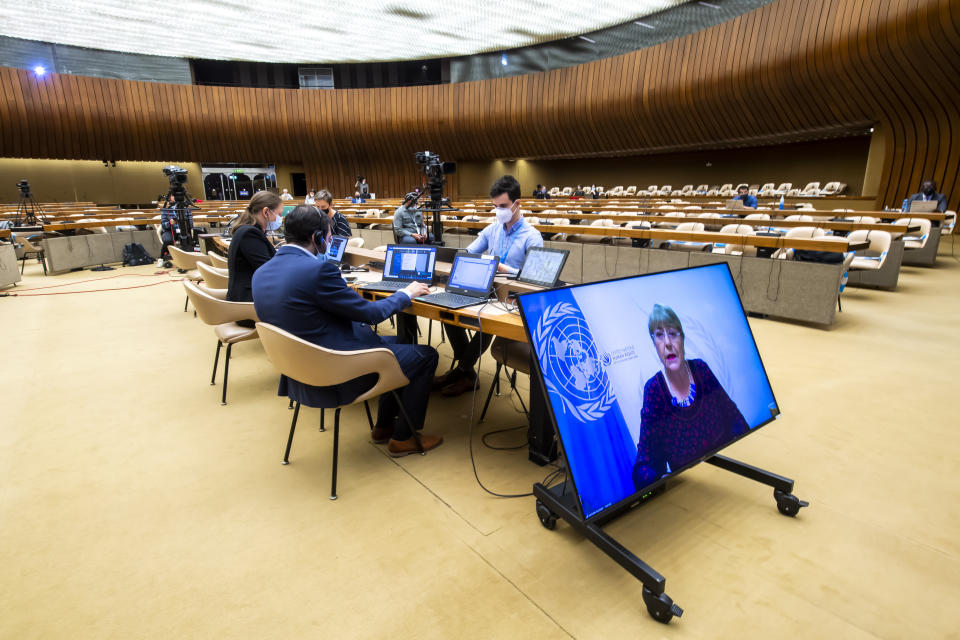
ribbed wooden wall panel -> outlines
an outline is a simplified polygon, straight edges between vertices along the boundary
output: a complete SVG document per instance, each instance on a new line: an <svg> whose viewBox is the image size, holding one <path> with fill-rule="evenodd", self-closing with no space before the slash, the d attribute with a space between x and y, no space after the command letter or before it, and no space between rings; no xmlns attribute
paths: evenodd
<svg viewBox="0 0 960 640"><path fill-rule="evenodd" d="M446 160L603 156L770 143L876 123L887 131L888 146L878 202L890 205L916 189L924 177L936 178L956 209L960 197L960 5L953 0L779 0L756 11L689 36L626 55L566 69L495 80L447 85L366 90L307 91L171 85L54 75L38 79L27 71L0 67L0 156L133 160L189 159L204 162L249 162L304 163L310 185L330 187L340 195L350 192L356 174L364 173L379 194L395 195L422 181L412 153L429 148Z"/></svg>

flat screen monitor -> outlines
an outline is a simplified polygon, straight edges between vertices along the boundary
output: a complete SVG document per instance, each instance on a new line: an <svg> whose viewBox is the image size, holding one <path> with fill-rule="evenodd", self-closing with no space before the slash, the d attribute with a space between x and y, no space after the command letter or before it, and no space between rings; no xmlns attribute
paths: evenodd
<svg viewBox="0 0 960 640"><path fill-rule="evenodd" d="M546 287L551 287L555 286L569 254L569 250L538 247L532 247L528 250L516 280L526 283Z"/></svg>
<svg viewBox="0 0 960 640"><path fill-rule="evenodd" d="M727 264L717 264L572 286L523 294L518 298L523 320L545 390L549 407L584 519L599 518L606 512L620 508L775 418L780 413Z"/></svg>
<svg viewBox="0 0 960 640"><path fill-rule="evenodd" d="M325 253L327 260L339 265L343 257L347 243L348 238L340 236L332 236Z"/></svg>
<svg viewBox="0 0 960 640"><path fill-rule="evenodd" d="M418 281L428 284L432 283L437 252L435 246L389 245L386 252L383 280L395 280Z"/></svg>

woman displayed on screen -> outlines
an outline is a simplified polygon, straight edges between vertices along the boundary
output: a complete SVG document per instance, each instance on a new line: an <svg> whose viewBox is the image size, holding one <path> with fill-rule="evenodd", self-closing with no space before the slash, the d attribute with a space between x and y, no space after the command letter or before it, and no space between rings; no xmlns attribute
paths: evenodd
<svg viewBox="0 0 960 640"><path fill-rule="evenodd" d="M634 486L640 489L698 459L708 452L720 448L749 430L749 426L737 406L730 398L706 363L700 359L686 360L684 348L684 332L678 316L670 307L655 304L649 317L648 330L663 368L644 384L637 457L633 470Z"/></svg>

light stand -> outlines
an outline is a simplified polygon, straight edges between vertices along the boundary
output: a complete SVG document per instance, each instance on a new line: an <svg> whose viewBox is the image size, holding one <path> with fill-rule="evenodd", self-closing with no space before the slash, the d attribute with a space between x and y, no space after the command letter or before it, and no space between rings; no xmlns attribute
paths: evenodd
<svg viewBox="0 0 960 640"><path fill-rule="evenodd" d="M14 227L36 226L42 222L46 222L46 216L42 209L33 197L30 190L29 183L24 179L17 183L20 194L17 209L13 223Z"/></svg>

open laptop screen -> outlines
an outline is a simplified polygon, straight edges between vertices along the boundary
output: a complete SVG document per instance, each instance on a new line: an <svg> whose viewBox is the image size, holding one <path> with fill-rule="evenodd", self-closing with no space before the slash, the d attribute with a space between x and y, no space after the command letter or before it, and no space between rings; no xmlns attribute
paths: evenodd
<svg viewBox="0 0 960 640"><path fill-rule="evenodd" d="M347 243L347 238L340 236L332 236L325 254L328 261L338 264L340 263L344 254Z"/></svg>
<svg viewBox="0 0 960 640"><path fill-rule="evenodd" d="M432 281L436 256L436 247L430 246L421 247L397 245L391 245L387 248L383 277L388 280L405 280L429 283Z"/></svg>
<svg viewBox="0 0 960 640"><path fill-rule="evenodd" d="M456 256L448 282L448 289L455 289L469 294L482 295L489 292L499 261L495 258L466 254Z"/></svg>
<svg viewBox="0 0 960 640"><path fill-rule="evenodd" d="M527 253L517 279L521 282L547 287L554 287L570 251L563 249L553 249L541 247L531 247Z"/></svg>

